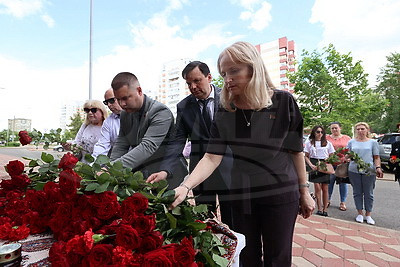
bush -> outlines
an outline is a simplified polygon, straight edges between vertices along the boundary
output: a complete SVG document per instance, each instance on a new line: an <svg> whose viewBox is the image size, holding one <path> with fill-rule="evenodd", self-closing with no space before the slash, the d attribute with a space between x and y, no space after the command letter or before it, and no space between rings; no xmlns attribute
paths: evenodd
<svg viewBox="0 0 400 267"><path fill-rule="evenodd" d="M5 145L8 147L19 147L20 146L20 142L10 142Z"/></svg>

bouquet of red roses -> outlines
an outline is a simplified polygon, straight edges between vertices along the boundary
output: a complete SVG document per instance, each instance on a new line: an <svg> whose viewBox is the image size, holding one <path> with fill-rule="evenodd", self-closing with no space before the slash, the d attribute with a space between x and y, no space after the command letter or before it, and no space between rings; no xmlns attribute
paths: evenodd
<svg viewBox="0 0 400 267"><path fill-rule="evenodd" d="M107 157L99 156L95 161L89 155L85 155L91 166L80 162L70 153L65 154L61 160L55 159L50 154L42 153L41 159L30 159L27 172L23 163L19 161L11 161L5 167L11 178L0 182L0 239L14 241L26 238L29 234L42 233L50 230L57 241L52 246L49 253L49 261L56 266L193 266L226 266L228 262L226 248L212 231L210 225L203 222L209 217L207 205L192 206L185 202L171 211L168 208L174 197L174 191L168 189L165 181L153 184L146 183L141 172L132 173L131 169L122 167L120 163L111 164Z"/></svg>

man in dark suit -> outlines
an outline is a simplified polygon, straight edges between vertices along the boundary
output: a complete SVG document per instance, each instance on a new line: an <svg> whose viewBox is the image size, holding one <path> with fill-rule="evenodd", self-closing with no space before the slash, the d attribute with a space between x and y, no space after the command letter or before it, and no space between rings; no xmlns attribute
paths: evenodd
<svg viewBox="0 0 400 267"><path fill-rule="evenodd" d="M396 141L392 144L392 148L390 156L390 161L395 167L395 181L397 180L399 183L400 186L400 165L399 161L400 157L400 137L396 137ZM399 123L395 126L397 126L398 132L400 132L400 123Z"/></svg>
<svg viewBox="0 0 400 267"><path fill-rule="evenodd" d="M205 63L198 61L193 61L186 66L182 72L182 75L186 82L190 90L191 94L177 104L177 116L175 130L173 135L168 144L166 155L161 165L160 172L150 175L147 181L154 182L174 176L173 169L175 165L179 162L178 158L181 154L187 140L191 140L191 148L189 168L189 172L192 172L194 168L206 152L208 143L210 136L210 126L219 105L220 93L221 89L211 84L212 78L209 68ZM231 226L231 208L228 202L228 191L230 184L230 174L232 163L231 151L227 151L220 165L208 179L193 190L196 197L196 202L204 204L211 204L215 210L216 204L216 193L220 201L221 217L223 222Z"/></svg>

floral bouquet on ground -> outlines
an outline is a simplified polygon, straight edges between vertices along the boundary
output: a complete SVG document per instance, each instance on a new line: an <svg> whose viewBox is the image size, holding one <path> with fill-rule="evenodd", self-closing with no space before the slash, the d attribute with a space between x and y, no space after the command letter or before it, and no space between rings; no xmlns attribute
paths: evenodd
<svg viewBox="0 0 400 267"><path fill-rule="evenodd" d="M399 157L398 159L396 155L392 155L390 158L392 163L399 163L400 161Z"/></svg>
<svg viewBox="0 0 400 267"><path fill-rule="evenodd" d="M348 160L350 160L354 161L357 165L357 170L360 172L364 172L369 173L370 169L370 164L365 162L358 154L353 151L351 151L347 148L341 147L339 147L335 152L334 154L327 158L323 164L326 162L335 166L339 165L343 163L348 162ZM321 166L322 169L325 166Z"/></svg>
<svg viewBox="0 0 400 267"><path fill-rule="evenodd" d="M167 190L167 183L163 181L152 184L146 183L141 172L132 173L131 169L125 168L118 162L112 164L106 156L99 156L95 161L89 154L84 157L91 165L80 162L70 153L65 154L60 161L49 154L42 153L41 159L30 159L27 170L22 162L15 160L8 163L5 167L11 178L0 182L0 239L15 241L23 239L29 235L51 231L56 240L49 252L49 261L56 266L216 266L228 266L232 256L213 230L215 225L207 220L210 216L206 205L190 206L187 201L170 211L169 207L174 198L174 190Z"/></svg>

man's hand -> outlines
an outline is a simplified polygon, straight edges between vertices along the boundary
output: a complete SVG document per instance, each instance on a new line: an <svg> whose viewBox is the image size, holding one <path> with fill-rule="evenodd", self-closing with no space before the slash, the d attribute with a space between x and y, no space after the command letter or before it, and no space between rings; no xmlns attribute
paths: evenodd
<svg viewBox="0 0 400 267"><path fill-rule="evenodd" d="M165 171L159 171L161 172L154 173L149 176L146 181L148 183L153 183L158 182L162 180L166 180L168 175L169 174Z"/></svg>
<svg viewBox="0 0 400 267"><path fill-rule="evenodd" d="M303 192L300 192L300 207L299 214L300 214L306 219L311 216L315 208L315 202L308 191L308 189Z"/></svg>

